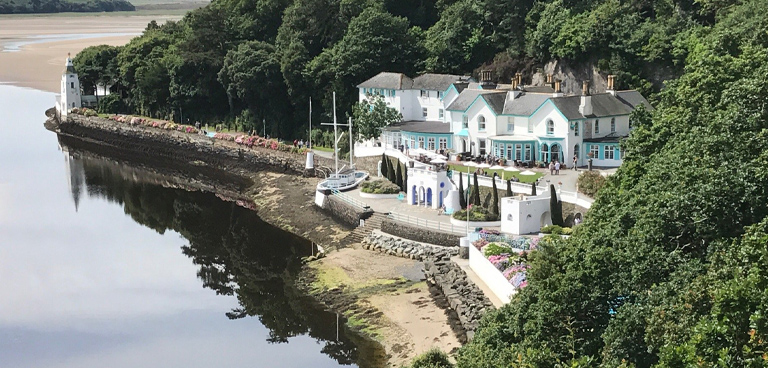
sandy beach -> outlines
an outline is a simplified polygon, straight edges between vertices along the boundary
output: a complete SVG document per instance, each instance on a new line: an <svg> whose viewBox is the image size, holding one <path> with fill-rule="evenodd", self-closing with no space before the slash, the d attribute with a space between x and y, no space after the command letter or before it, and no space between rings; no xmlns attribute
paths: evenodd
<svg viewBox="0 0 768 368"><path fill-rule="evenodd" d="M55 17L49 16L32 17L28 16L12 16L0 17L0 83L5 83L52 92L59 92L60 77L67 54L75 55L85 47L102 44L113 45L122 45L143 31L148 23L153 20L162 23L168 20L178 20L181 16L146 16L78 15L68 16L60 15Z"/></svg>

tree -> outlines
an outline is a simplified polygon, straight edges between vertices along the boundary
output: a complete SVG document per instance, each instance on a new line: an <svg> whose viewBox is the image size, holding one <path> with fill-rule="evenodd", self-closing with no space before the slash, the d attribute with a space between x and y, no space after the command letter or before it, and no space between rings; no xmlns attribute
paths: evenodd
<svg viewBox="0 0 768 368"><path fill-rule="evenodd" d="M388 172L388 165L389 161L387 157L384 153L382 153L380 170L382 176L386 177Z"/></svg>
<svg viewBox="0 0 768 368"><path fill-rule="evenodd" d="M364 100L359 102L354 105L352 111L353 123L353 128L356 139L361 140L375 139L379 137L381 133L381 129L392 124L402 120L402 114L396 109L388 106L381 95L373 95Z"/></svg>
<svg viewBox="0 0 768 368"><path fill-rule="evenodd" d="M511 179L509 179L507 180L506 197L510 197L514 196L514 194L511 188Z"/></svg>
<svg viewBox="0 0 768 368"><path fill-rule="evenodd" d="M459 192L459 200L461 209L466 209L467 207L467 194L464 189L463 184L463 176L460 172L459 175L459 188L458 186Z"/></svg>
<svg viewBox="0 0 768 368"><path fill-rule="evenodd" d="M496 219L500 219L499 200L495 177L494 176L492 183L492 201L489 209L489 213Z"/></svg>
<svg viewBox="0 0 768 368"><path fill-rule="evenodd" d="M537 194L536 182L535 181L531 183L532 190L531 195L532 196L536 196Z"/></svg>
<svg viewBox="0 0 768 368"><path fill-rule="evenodd" d="M397 169L395 179L395 184L399 186L404 192L405 188L403 178L402 165L398 163L397 165Z"/></svg>
<svg viewBox="0 0 768 368"><path fill-rule="evenodd" d="M118 47L105 45L87 47L77 54L73 61L76 70L82 87L85 94L95 94L98 99L97 85L111 86L118 79L117 58L120 48Z"/></svg>
<svg viewBox="0 0 768 368"><path fill-rule="evenodd" d="M387 162L387 177L390 182L395 183L396 181L396 175L394 167L395 164L391 162L391 161L388 157Z"/></svg>
<svg viewBox="0 0 768 368"><path fill-rule="evenodd" d="M563 216L562 209L562 201L558 200L554 185L550 185L550 214L551 220L553 225L564 226Z"/></svg>
<svg viewBox="0 0 768 368"><path fill-rule="evenodd" d="M442 73L462 73L493 58L495 50L489 36L490 32L485 20L482 0L458 0L440 13L440 20L427 30L425 44L428 54L426 61L426 69L433 72Z"/></svg>
<svg viewBox="0 0 768 368"><path fill-rule="evenodd" d="M477 175L477 173L474 173L474 184L472 192L472 199L471 204L475 206L480 206L481 204L480 193Z"/></svg>

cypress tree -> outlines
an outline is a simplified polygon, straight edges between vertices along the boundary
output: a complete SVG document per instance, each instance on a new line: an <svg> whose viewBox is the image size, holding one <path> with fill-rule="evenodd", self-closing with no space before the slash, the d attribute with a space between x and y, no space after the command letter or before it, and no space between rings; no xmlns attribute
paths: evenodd
<svg viewBox="0 0 768 368"><path fill-rule="evenodd" d="M562 210L562 202L557 199L557 194L556 194L554 185L550 185L550 212L551 216L552 224L563 227L564 225Z"/></svg>
<svg viewBox="0 0 768 368"><path fill-rule="evenodd" d="M531 196L535 196L537 195L537 191L536 184L534 181L532 184L532 192Z"/></svg>
<svg viewBox="0 0 768 368"><path fill-rule="evenodd" d="M471 204L475 205L476 206L480 206L481 202L479 190L479 186L478 182L477 173L474 173L474 184L472 192L472 199Z"/></svg>
<svg viewBox="0 0 768 368"><path fill-rule="evenodd" d="M387 160L389 161L387 165L388 167L387 174L387 178L390 182L395 183L396 183L396 176L394 168L394 164L391 161Z"/></svg>
<svg viewBox="0 0 768 368"><path fill-rule="evenodd" d="M396 180L395 184L399 186L402 189L400 190L404 190L403 176L402 169L402 164L401 166L398 162L396 174Z"/></svg>
<svg viewBox="0 0 768 368"><path fill-rule="evenodd" d="M388 161L387 156L386 158L385 154L382 154L381 162L381 166L380 168L381 172L381 176L386 177L388 172L388 164L387 166Z"/></svg>
<svg viewBox="0 0 768 368"><path fill-rule="evenodd" d="M490 207L489 210L490 213L494 219L499 219L500 217L498 192L495 180L494 179L492 186L492 202Z"/></svg>
<svg viewBox="0 0 768 368"><path fill-rule="evenodd" d="M461 209L466 209L467 207L467 199L465 195L466 194L464 189L463 182L463 174L462 176L460 172L459 174L459 191L460 199L459 197L460 205Z"/></svg>
<svg viewBox="0 0 768 368"><path fill-rule="evenodd" d="M408 167L405 165L403 165L403 185L402 190L407 193L408 186L407 179L408 171Z"/></svg>
<svg viewBox="0 0 768 368"><path fill-rule="evenodd" d="M511 179L508 179L507 182L506 196L509 197L511 197L515 194L512 192L511 185Z"/></svg>

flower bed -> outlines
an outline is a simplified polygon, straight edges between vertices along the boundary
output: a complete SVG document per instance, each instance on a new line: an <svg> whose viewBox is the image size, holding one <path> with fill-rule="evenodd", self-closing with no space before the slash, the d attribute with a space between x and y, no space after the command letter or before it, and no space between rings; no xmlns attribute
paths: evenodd
<svg viewBox="0 0 768 368"><path fill-rule="evenodd" d="M509 243L503 242L491 242L482 238L473 242L473 247L481 253L503 276L514 288L519 289L523 288L527 286L527 279L526 274L529 267L527 264L527 251L512 247ZM528 243L528 249L535 249L539 238L518 237L522 240L514 239L512 244L519 244Z"/></svg>

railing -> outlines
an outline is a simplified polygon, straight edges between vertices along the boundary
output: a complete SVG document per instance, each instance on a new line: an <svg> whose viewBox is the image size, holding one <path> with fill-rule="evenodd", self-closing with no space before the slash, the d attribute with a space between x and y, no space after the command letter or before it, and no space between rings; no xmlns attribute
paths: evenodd
<svg viewBox="0 0 768 368"><path fill-rule="evenodd" d="M467 231L466 226L456 226L449 223L440 222L440 221L429 220L418 217L407 215L391 212L388 216L388 218L399 222L415 225L419 227L435 230L440 232L456 234L457 235L466 235Z"/></svg>
<svg viewBox="0 0 768 368"><path fill-rule="evenodd" d="M362 210L369 210L370 206L365 203L355 199L343 193L336 189L331 189L331 193L338 198L346 203Z"/></svg>
<svg viewBox="0 0 768 368"><path fill-rule="evenodd" d="M511 188L513 192L530 195L532 187L530 183L511 182ZM493 180L491 177L478 175L478 185L488 187L492 187ZM473 175L469 175L465 172L461 172L457 170L454 170L454 175L461 174L465 179L464 184L466 188L473 183ZM506 189L506 180L504 180L500 177L496 177L496 183L497 189L502 190ZM545 186L537 185L537 194L540 194L549 189ZM455 177L453 181L458 181Z"/></svg>
<svg viewBox="0 0 768 368"><path fill-rule="evenodd" d="M594 201L594 199L582 194L580 194L577 192L564 191L560 190L560 200L568 203L572 203L588 209L589 209Z"/></svg>

